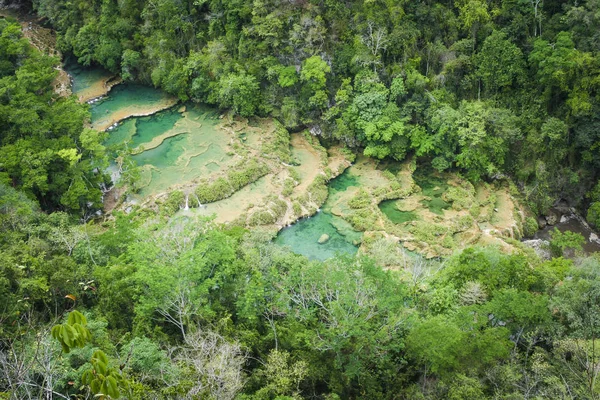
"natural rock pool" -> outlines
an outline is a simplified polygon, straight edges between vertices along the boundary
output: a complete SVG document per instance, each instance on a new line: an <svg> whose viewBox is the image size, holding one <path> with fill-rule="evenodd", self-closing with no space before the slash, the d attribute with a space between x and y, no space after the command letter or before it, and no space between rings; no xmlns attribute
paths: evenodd
<svg viewBox="0 0 600 400"><path fill-rule="evenodd" d="M109 89L107 85L115 76L102 68L82 67L81 65L74 63L67 63L64 67L71 77L72 87L71 86L72 93L76 95L80 102L86 102L99 97L106 95Z"/></svg>
<svg viewBox="0 0 600 400"><path fill-rule="evenodd" d="M274 241L312 259L324 260L339 254L355 255L361 245L361 252L369 252L369 244L383 237L428 257L447 256L457 248L480 244L497 246L506 251L513 251L516 240L522 235L525 210L507 182L473 185L459 177L416 168L416 163L409 160L403 163L379 163L360 156L352 166L340 148L323 149L318 139L307 133L288 134L275 120L235 118L228 114L221 115L213 108L191 103L177 105L176 99L157 89L125 83L105 71L68 66L73 82L73 91L81 101L91 100L92 127L109 132L105 143L108 147L125 149L140 168L139 191L128 195L124 204L142 204L158 210L174 191L181 192L180 214L216 215L217 223L233 223L249 227L263 224L279 231ZM235 172L251 161L261 164L265 171L260 177L244 184L222 198L202 204L197 195L197 188L207 188L217 180L232 180Z"/></svg>
<svg viewBox="0 0 600 400"><path fill-rule="evenodd" d="M275 243L286 246L296 253L304 255L310 259L325 260L339 254L355 254L358 249L357 245L362 234L353 230L350 224L343 219L331 213L332 201L337 193L343 192L352 186L358 186L357 179L345 171L342 175L330 181L328 199L319 211L314 216L302 219L292 225L281 230L276 238Z"/></svg>

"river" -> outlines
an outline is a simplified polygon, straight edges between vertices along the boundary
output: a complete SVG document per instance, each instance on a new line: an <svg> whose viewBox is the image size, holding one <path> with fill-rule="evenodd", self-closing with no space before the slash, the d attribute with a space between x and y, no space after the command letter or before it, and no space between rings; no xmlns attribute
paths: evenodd
<svg viewBox="0 0 600 400"><path fill-rule="evenodd" d="M360 189L366 189L375 204L366 212L374 218L364 229L370 236L375 232L405 244L406 248L436 257L451 254L455 249L470 245L494 245L511 252L510 242L502 240L520 230L516 215L523 211L504 185L473 187L452 175L442 175L412 170L407 164L382 167L371 161L364 159L330 181L327 187L327 200L322 204L303 203L313 182L335 163L339 174L350 164L339 163L331 153L320 147L317 139L293 133L289 145L291 166L271 155L270 141L278 130L271 119L247 121L223 116L216 109L192 103L178 104L172 97L157 89L126 83L119 83L102 96L91 101L92 126L109 132L106 144L111 146L127 144L134 160L141 168L140 191L127 197L132 204L163 196L173 190L182 190L187 197L180 213L208 215L216 214L216 221L224 223L234 222L251 227L260 213L284 225L274 226L279 231L274 241L312 259L324 260L339 254L356 255L364 233L355 230L349 222L348 204ZM269 165L270 171L267 175L238 190L231 196L192 210L187 205L200 202L192 201L195 187L211 183L217 178L243 166L250 159ZM101 92L111 78L104 70L71 68L74 93L82 99ZM594 233L579 218L564 216L556 226L560 230L569 230L581 233L587 238L584 248L587 253L600 251L600 243L594 240ZM406 189L400 202L394 197L376 200L385 185L400 186L400 192ZM466 208L456 207L457 201L448 196L449 188L460 189L466 198L459 198ZM547 239L552 228L548 227L536 233L536 238ZM276 204L286 204L288 211L275 212ZM291 179L296 187L286 193L284 188ZM301 211L290 212L297 206Z"/></svg>

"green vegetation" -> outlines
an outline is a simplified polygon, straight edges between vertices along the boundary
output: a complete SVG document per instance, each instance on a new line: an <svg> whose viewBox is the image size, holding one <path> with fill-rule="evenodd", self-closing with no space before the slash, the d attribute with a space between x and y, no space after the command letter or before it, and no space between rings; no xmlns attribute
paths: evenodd
<svg viewBox="0 0 600 400"><path fill-rule="evenodd" d="M391 2L350 0L345 2L208 1L183 2L174 0L138 1L33 0L34 9L57 29L59 50L75 56L83 65L99 65L127 79L155 85L184 100L191 99L231 109L240 116L273 115L287 128L300 129L306 127L323 139L337 139L373 158L402 160L410 154L439 171L454 169L473 181L494 179L508 175L517 181L535 213L544 213L558 195L582 206L582 194L596 184L600 165L598 128L599 60L595 29L599 8L595 1L557 1L531 2L462 0L454 2ZM264 151L289 164L291 160L284 155Z"/></svg>
<svg viewBox="0 0 600 400"><path fill-rule="evenodd" d="M84 217L90 217L102 204L101 184L108 183L108 177L101 172L108 164L102 144L103 134L83 127L84 123L90 119L87 106L79 104L75 97L60 98L54 93L52 84L57 74L55 68L60 60L43 55L29 45L28 41L22 37L21 28L18 23L2 19L0 23L0 133L0 183L19 188L31 198L37 200L44 210L78 211Z"/></svg>
<svg viewBox="0 0 600 400"><path fill-rule="evenodd" d="M199 184L195 191L198 201L203 204L225 199L243 187L254 182L269 172L269 167L252 159L240 162L238 165L228 171L226 177L220 177L211 182L206 181ZM196 207L199 205L192 203Z"/></svg>
<svg viewBox="0 0 600 400"><path fill-rule="evenodd" d="M171 218L135 210L128 215L118 214L101 228L71 224L65 214L42 214L31 200L26 204L14 189L6 188L0 213L2 268L0 299L5 306L1 311L0 388L9 396L22 398L48 392L64 395L110 394L112 398L174 398L202 392L202 397L263 399L277 396L331 398L464 398L462 393L476 393L477 399L491 399L500 394L517 399L529 393L544 399L547 393L578 392L582 398L593 398L600 388L584 378L592 366L580 361L596 357L593 345L600 335L593 327L598 307L600 261L595 257L573 261L557 258L544 262L527 252L508 255L494 248L466 249L441 263L406 254L393 242L381 237L364 239L373 257L335 258L327 262L310 262L273 244L269 232L219 228L207 219ZM275 215L283 209L274 197L269 215ZM433 230L421 233L435 235L442 244L446 232ZM546 379L536 380L541 367ZM27 373L19 373L18 366L25 366ZM41 345L45 353L33 351Z"/></svg>
<svg viewBox="0 0 600 400"><path fill-rule="evenodd" d="M551 233L550 249L551 249L553 255L557 257L563 256L567 250L574 251L581 251L582 247L585 242L585 238L581 234L573 232L568 231L562 232L555 228Z"/></svg>
<svg viewBox="0 0 600 400"><path fill-rule="evenodd" d="M23 40L17 23L0 20L0 398L266 399L599 399L597 342L600 338L600 256L581 256L582 236L554 230L548 261L515 245L512 254L494 245L457 250L460 237L469 226L518 212L508 196L485 185L479 194L469 182L449 186L443 171L454 169L473 182L514 176L536 212L543 212L557 196L589 199L588 220L598 226L598 159L598 2L528 2L461 0L454 2L298 1L133 1L33 0L35 8L57 28L59 49L76 56L83 65L99 64L128 78L152 83L180 97L216 104L242 116L274 114L288 127L304 127L326 140L338 140L375 158L403 160L408 154L437 171L415 179L430 210L441 214L462 211L451 226L418 219L402 223L417 242L427 242L447 258L428 260L407 251L382 231L364 235L364 252L355 258L337 256L324 262L308 260L273 243L273 230L218 225L210 218L175 215L186 199L183 191L174 191L163 200L159 212L136 206L97 221L89 218L100 206L106 161L101 134L85 128L88 112L72 98L56 98L51 87L57 60L40 55ZM380 173L390 184L371 193L359 188L347 202L351 225L366 232L379 224L377 203L417 189L403 172ZM204 203L222 199L270 172L269 166L248 158L217 179L200 185L187 201ZM288 201L270 195L261 209L247 208L249 225L273 224L288 213ZM327 176L321 175L291 203L297 216L309 202L320 204L328 197ZM281 125L274 130L277 146L260 150L277 162L292 163L288 134ZM536 219L518 217L526 232L534 231ZM335 183L346 189L360 179L348 176ZM131 167L127 183L135 184L136 171ZM130 168L129 159L122 157L117 167ZM289 193L297 178L290 173Z"/></svg>

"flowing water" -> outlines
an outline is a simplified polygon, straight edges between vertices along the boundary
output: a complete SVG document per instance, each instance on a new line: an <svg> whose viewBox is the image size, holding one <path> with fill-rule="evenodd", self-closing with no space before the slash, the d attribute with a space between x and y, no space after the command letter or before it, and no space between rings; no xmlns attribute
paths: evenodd
<svg viewBox="0 0 600 400"><path fill-rule="evenodd" d="M361 233L354 231L349 223L331 213L332 198L338 193L345 191L348 187L357 185L358 183L355 177L346 172L330 182L328 199L323 206L321 211L311 217L302 219L292 225L281 230L276 238L275 243L286 246L296 253L304 255L310 259L325 260L333 257L337 254L347 254L354 255L357 251L357 244L361 237ZM325 234L330 238L324 243L319 243L319 239Z"/></svg>

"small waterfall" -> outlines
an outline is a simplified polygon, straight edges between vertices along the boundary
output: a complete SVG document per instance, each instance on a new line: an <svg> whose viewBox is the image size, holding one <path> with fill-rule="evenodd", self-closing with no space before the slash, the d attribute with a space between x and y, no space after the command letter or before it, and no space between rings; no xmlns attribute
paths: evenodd
<svg viewBox="0 0 600 400"><path fill-rule="evenodd" d="M189 198L189 194L186 194L185 201L185 205L184 210L189 210L189 201L188 203Z"/></svg>
<svg viewBox="0 0 600 400"><path fill-rule="evenodd" d="M193 193L197 201L198 207L200 208L207 207L203 205L202 205L196 193L195 192Z"/></svg>

